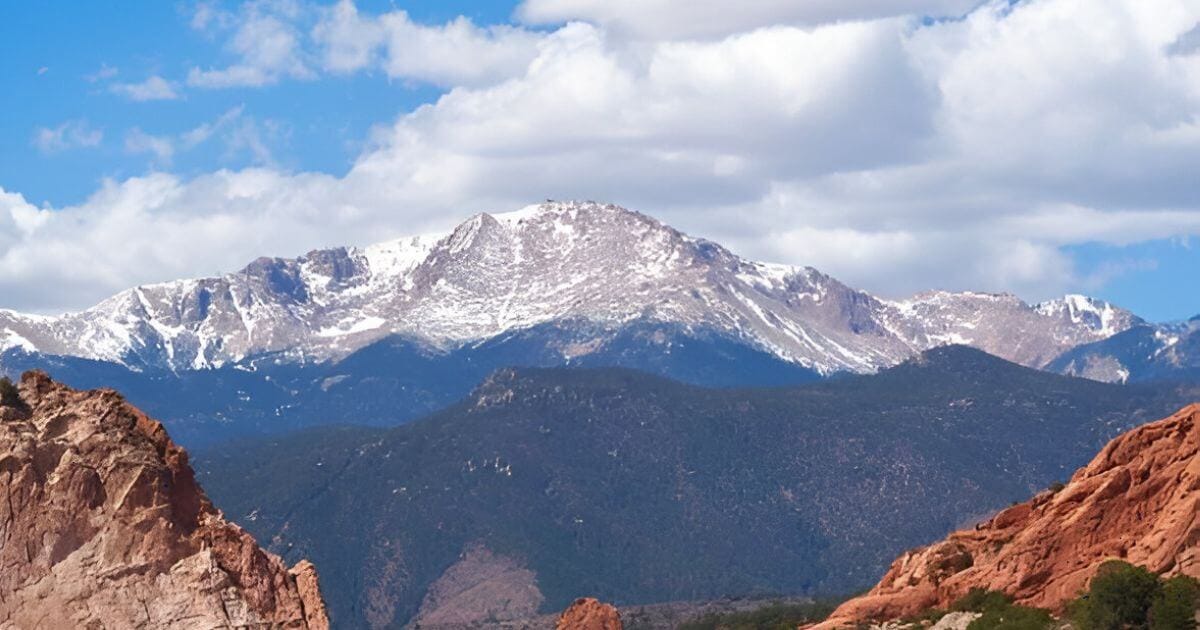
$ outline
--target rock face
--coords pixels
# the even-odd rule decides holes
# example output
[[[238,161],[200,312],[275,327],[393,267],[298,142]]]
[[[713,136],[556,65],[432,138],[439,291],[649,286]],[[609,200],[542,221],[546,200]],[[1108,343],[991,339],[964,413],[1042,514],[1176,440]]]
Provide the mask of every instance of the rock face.
[[[413,622],[414,626],[427,630],[455,630],[467,627],[486,627],[488,623],[507,622],[537,617],[537,612],[544,599],[537,586],[534,573],[513,559],[495,554],[483,546],[468,547],[459,560],[431,585]]]
[[[616,608],[608,604],[602,603],[593,598],[580,598],[564,611],[559,618],[556,625],[556,630],[623,630],[623,624],[619,613]]]
[[[303,561],[289,570],[278,557],[265,553],[248,533],[223,519],[196,482],[185,451],[172,442],[161,425],[126,403],[114,390],[76,391],[52,381],[45,373],[29,372],[19,383],[24,407],[0,407],[0,521],[0,628],[267,628],[326,629],[329,625],[313,565]]]
[[[934,606],[946,606],[973,587],[1004,591],[1020,603],[1058,611],[1081,590],[1104,560],[1118,558],[1166,575],[1181,573],[1200,577],[1200,455],[1200,405],[1193,404],[1165,419],[1136,428],[1114,439],[1060,491],[1045,491],[1025,503],[1008,508],[973,529],[956,532],[937,544],[906,553],[895,561],[880,583],[865,595],[842,604],[823,627],[849,625],[857,621],[891,619],[912,614]]]

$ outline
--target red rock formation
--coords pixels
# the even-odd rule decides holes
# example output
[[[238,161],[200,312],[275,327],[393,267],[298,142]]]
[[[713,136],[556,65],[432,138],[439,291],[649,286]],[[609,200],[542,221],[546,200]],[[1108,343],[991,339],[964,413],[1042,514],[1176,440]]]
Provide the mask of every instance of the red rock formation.
[[[616,608],[608,604],[602,603],[593,598],[579,598],[561,614],[557,622],[556,630],[623,630],[623,624],[619,613]]]
[[[0,628],[270,628],[327,629],[328,622],[312,565],[303,561],[289,572],[278,557],[264,552],[246,532],[223,519],[196,482],[185,451],[171,441],[162,425],[126,403],[120,395],[110,390],[79,392],[54,382],[38,371],[23,376],[19,389],[26,409],[0,406]]]
[[[971,530],[955,532],[941,542],[901,555],[873,590],[840,606],[823,627],[845,626],[856,621],[893,619],[952,602],[974,586],[1006,592],[1019,603],[1058,611],[1078,594],[1104,560],[1119,558],[1163,574],[1200,574],[1200,405],[1191,405],[1170,417],[1139,427],[1114,439],[1059,492],[1045,491],[1027,502],[1005,510]]]

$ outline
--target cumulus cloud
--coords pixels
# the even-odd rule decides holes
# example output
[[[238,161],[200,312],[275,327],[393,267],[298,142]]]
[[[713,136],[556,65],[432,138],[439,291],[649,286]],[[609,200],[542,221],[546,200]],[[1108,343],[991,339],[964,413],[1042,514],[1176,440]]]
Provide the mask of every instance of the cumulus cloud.
[[[313,30],[313,36],[320,49],[324,67],[330,71],[342,73],[380,67],[389,77],[423,82],[446,87],[479,85],[515,76],[523,72],[536,55],[541,35],[521,28],[504,25],[481,28],[463,16],[441,25],[425,25],[414,22],[405,11],[398,10],[377,16],[362,16],[351,0],[343,0],[325,12]]]
[[[516,9],[516,16],[526,23],[547,25],[577,21],[592,22],[618,34],[656,40],[667,39],[720,37],[768,26],[789,25],[812,25],[849,20],[862,20],[911,15],[935,18],[962,16],[981,0],[804,0],[743,0],[734,7],[721,0],[524,0]]]
[[[363,215],[357,208],[380,203],[381,199],[363,199],[330,176],[315,174],[284,175],[274,170],[252,168],[235,172],[221,171],[187,180],[159,172],[122,181],[105,181],[97,192],[79,205],[47,210],[35,210],[18,195],[0,190],[0,263],[7,272],[0,277],[0,290],[6,297],[5,307],[24,307],[48,313],[81,306],[77,293],[83,293],[85,302],[133,284],[200,274],[216,274],[245,266],[249,251],[265,255],[294,253],[298,245],[335,242],[343,238],[370,239],[379,217]],[[10,222],[24,222],[25,231],[7,229]]]
[[[76,148],[87,148],[99,146],[103,139],[103,134],[102,130],[91,128],[85,119],[67,121],[53,128],[42,127],[35,130],[32,145],[45,154],[56,153]]]
[[[648,212],[690,232],[718,240],[749,257],[816,266],[851,284],[891,296],[929,288],[1010,290],[1032,300],[1093,285],[1111,268],[1080,268],[1069,247],[1094,242],[1118,245],[1200,234],[1200,189],[1192,184],[1200,157],[1200,57],[1179,44],[1200,19],[1200,6],[1185,0],[1159,2],[1062,0],[995,1],[947,21],[893,15],[888,2],[829,3],[836,14],[805,13],[793,3],[752,3],[722,27],[683,32],[660,31],[643,13],[668,4],[625,5],[621,25],[603,17],[610,3],[528,1],[517,16],[532,21],[572,21],[543,31],[495,30],[460,21],[438,26],[417,26],[400,11],[368,17],[344,2],[315,18],[316,55],[297,54],[304,66],[342,72],[378,69],[391,76],[453,86],[441,98],[380,126],[348,172],[339,177],[256,168],[183,179],[163,173],[108,183],[81,205],[51,211],[36,226],[0,245],[0,262],[15,264],[0,285],[15,307],[75,308],[133,283],[233,269],[258,255],[292,255],[317,246],[359,243],[446,227],[477,210],[504,210],[548,197],[606,199]],[[487,52],[519,40],[523,56],[482,72],[459,68],[457,60],[403,56],[411,67],[392,68],[392,30],[400,27]],[[921,15],[964,10],[951,2],[906,5]],[[241,28],[209,16],[206,28]],[[700,24],[708,3],[690,3]]]
[[[173,100],[180,97],[175,85],[158,75],[154,75],[141,82],[135,83],[116,83],[109,86],[111,92],[124,96],[130,100],[139,102],[161,100]]]

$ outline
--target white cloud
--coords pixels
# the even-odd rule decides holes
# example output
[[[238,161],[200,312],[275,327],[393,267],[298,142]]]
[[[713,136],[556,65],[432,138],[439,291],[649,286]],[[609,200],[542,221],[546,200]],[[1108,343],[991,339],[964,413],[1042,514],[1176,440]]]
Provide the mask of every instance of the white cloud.
[[[322,62],[325,68],[333,72],[342,73],[358,71],[373,65],[378,59],[378,49],[386,40],[387,35],[383,26],[377,19],[360,15],[353,1],[343,0],[323,12],[322,17],[311,34],[322,50]]]
[[[255,87],[277,83],[282,78],[311,79],[316,76],[305,62],[300,33],[295,22],[302,10],[295,2],[247,2],[236,15],[224,13],[210,5],[201,5],[193,17],[192,26],[200,30],[215,29],[233,31],[225,48],[239,61],[224,68],[190,68],[186,83],[192,87],[209,88]]]
[[[209,28],[213,23],[220,22],[227,22],[230,18],[223,12],[217,8],[213,2],[204,1],[196,3],[190,23],[192,28],[199,31],[203,31]]]
[[[482,85],[522,74],[536,55],[540,34],[520,28],[502,25],[483,29],[462,16],[441,25],[430,26],[413,22],[405,11],[398,10],[375,17],[362,17],[351,0],[343,0],[325,12],[313,31],[313,37],[320,47],[324,68],[334,72],[352,72],[379,65],[389,77],[424,82],[445,87]]]
[[[653,40],[685,38],[715,38],[769,26],[790,25],[807,26],[849,20],[875,19],[907,15],[938,17],[958,17],[979,4],[979,0],[741,0],[735,7],[722,0],[525,0],[516,9],[516,16],[524,22],[534,24],[556,24],[579,20],[595,23],[615,33]]]
[[[40,210],[27,203],[21,195],[0,190],[0,253],[5,253],[25,247],[30,240],[32,233],[49,218],[50,211]],[[24,291],[29,285],[28,279],[22,274],[13,279],[17,291]],[[6,256],[0,254],[0,260],[5,260]],[[5,284],[0,280],[0,286]]]
[[[36,130],[31,144],[44,154],[50,154],[76,148],[89,148],[98,146],[103,141],[103,134],[102,130],[90,128],[86,120],[79,120],[67,121],[53,128],[40,127]]]
[[[111,66],[106,63],[101,63],[100,67],[96,72],[89,74],[84,77],[85,81],[92,83],[103,81],[113,78],[119,74],[119,69],[115,67]]]
[[[212,121],[204,123],[177,135],[151,135],[138,128],[130,130],[125,139],[125,151],[132,154],[149,154],[154,158],[152,162],[157,167],[169,166],[176,154],[190,151],[206,143],[215,137],[219,137],[224,143],[226,161],[240,154],[248,155],[251,165],[272,165],[274,161],[269,145],[270,138],[264,136],[278,135],[279,129],[275,122],[268,120],[260,123],[252,117],[244,115],[244,106],[239,106],[230,109]]]
[[[214,120],[200,125],[182,134],[180,140],[184,147],[190,149],[207,141],[216,133],[232,125],[242,117],[245,107],[240,105],[226,111]]]
[[[121,95],[133,101],[138,102],[160,100],[172,100],[180,98],[175,85],[158,75],[154,75],[139,83],[116,83],[111,85],[109,89],[114,93]]]
[[[1200,6],[1186,0],[1093,2],[1088,0],[995,1],[962,19],[929,24],[903,16],[828,23],[829,17],[786,12],[792,3],[746,5],[756,18],[730,14],[724,31],[661,32],[631,7],[623,25],[593,17],[544,32],[502,31],[459,22],[433,27],[415,25],[402,13],[365,17],[344,3],[317,17],[319,54],[276,55],[340,73],[377,68],[392,76],[455,86],[437,100],[376,129],[370,145],[342,177],[258,168],[183,179],[161,174],[108,183],[85,203],[47,213],[35,228],[0,241],[1,291],[15,306],[78,307],[133,283],[233,269],[258,255],[292,255],[317,246],[367,242],[446,226],[476,210],[505,210],[546,197],[606,199],[648,212],[693,233],[723,242],[749,257],[816,266],[854,285],[892,296],[926,288],[1013,290],[1032,300],[1101,281],[1109,267],[1081,268],[1065,248],[1089,242],[1123,244],[1200,234],[1200,190],[1193,183],[1200,158],[1200,56],[1177,45],[1200,19]],[[170,139],[175,150],[188,140],[222,136],[251,156],[256,142],[235,122],[217,131],[203,127]],[[420,49],[394,68],[391,34],[406,29],[443,59],[422,58]],[[462,59],[528,46],[533,51],[482,71],[459,65]],[[864,11],[885,5],[863,2],[840,7]],[[207,28],[239,28],[209,16]]]
[[[133,128],[126,135],[124,145],[126,152],[134,154],[140,154],[147,153],[153,155],[157,164],[166,165],[170,163],[174,155],[175,149],[175,142],[170,137],[149,134],[138,128]]]

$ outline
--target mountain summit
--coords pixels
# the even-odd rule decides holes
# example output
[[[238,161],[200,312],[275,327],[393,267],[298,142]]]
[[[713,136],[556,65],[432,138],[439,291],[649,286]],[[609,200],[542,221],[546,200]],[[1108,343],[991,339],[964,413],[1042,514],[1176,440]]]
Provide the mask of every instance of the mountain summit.
[[[814,269],[748,261],[709,241],[691,237],[645,215],[608,204],[588,202],[549,202],[504,214],[478,214],[445,234],[403,238],[367,247],[317,250],[295,259],[260,258],[238,272],[218,277],[175,281],[128,289],[85,311],[50,318],[0,310],[0,348],[121,363],[132,368],[201,369],[249,360],[268,353],[295,361],[337,359],[386,336],[401,335],[439,348],[451,348],[548,322],[583,321],[611,333],[632,322],[670,323],[686,330],[714,332],[822,373],[876,371],[936,345],[963,342],[1026,365],[1040,367],[1073,346],[1104,339],[1140,321],[1132,314],[1102,302],[1079,298],[1031,306],[1010,295],[934,292],[891,302],[849,287]],[[586,343],[571,351],[588,352]]]

